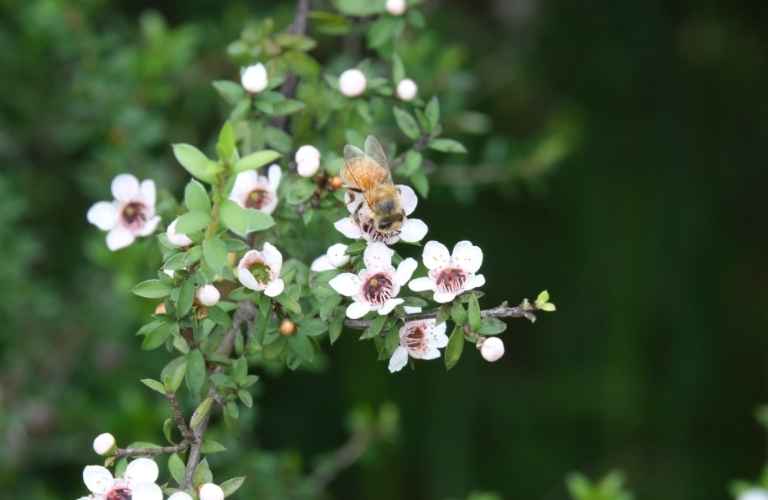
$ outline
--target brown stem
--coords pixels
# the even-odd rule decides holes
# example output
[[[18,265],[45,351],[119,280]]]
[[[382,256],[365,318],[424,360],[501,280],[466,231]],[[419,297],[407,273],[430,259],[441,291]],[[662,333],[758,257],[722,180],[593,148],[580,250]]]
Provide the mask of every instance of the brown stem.
[[[170,404],[174,420],[181,434],[185,441],[190,442],[193,440],[193,436],[192,432],[187,425],[182,411],[175,393],[169,393],[165,395]]]
[[[180,443],[173,446],[142,448],[123,448],[125,449],[118,448],[115,453],[115,456],[119,458],[126,457],[139,457],[143,456],[146,457],[164,454],[168,454],[180,452],[186,450],[189,446],[189,442],[185,440]]]
[[[293,21],[288,30],[289,33],[302,35],[306,33],[310,8],[310,0],[298,0],[296,8],[296,13]],[[298,83],[298,79],[297,75],[293,73],[289,73],[281,88],[281,93],[287,98],[292,98],[295,94]],[[285,130],[288,126],[289,121],[289,116],[280,116],[272,119],[272,125]]]

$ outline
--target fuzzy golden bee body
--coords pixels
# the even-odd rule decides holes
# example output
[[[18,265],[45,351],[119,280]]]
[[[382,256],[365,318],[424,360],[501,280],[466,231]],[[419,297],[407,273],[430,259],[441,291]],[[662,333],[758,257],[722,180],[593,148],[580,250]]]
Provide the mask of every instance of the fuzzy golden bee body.
[[[399,189],[393,184],[389,163],[382,147],[378,140],[372,136],[368,136],[365,141],[365,152],[352,145],[346,145],[344,151],[345,165],[341,173],[341,177],[349,192],[363,195],[363,200],[357,207],[353,215],[358,222],[363,223],[359,220],[363,215],[364,210],[370,213],[369,218],[375,230],[384,235],[399,233],[406,214],[402,206]]]

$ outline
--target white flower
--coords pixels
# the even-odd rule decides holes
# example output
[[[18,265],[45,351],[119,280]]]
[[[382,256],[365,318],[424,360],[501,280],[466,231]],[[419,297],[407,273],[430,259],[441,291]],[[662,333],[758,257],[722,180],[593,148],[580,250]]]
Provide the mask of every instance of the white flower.
[[[407,283],[417,266],[417,262],[411,258],[404,259],[396,270],[390,262],[394,252],[381,242],[369,243],[364,253],[364,262],[366,267],[357,275],[350,273],[342,273],[332,279],[329,283],[333,289],[342,295],[353,298],[353,303],[346,308],[346,316],[351,319],[361,318],[371,311],[376,311],[381,315],[389,314],[396,306],[402,303],[404,299],[396,298],[401,288]]]
[[[201,486],[199,490],[199,494],[200,500],[224,500],[225,497],[224,492],[221,487],[213,483],[206,483]]]
[[[197,300],[203,305],[209,307],[215,306],[219,302],[220,298],[220,292],[214,285],[210,284],[206,284],[198,288],[196,295]]]
[[[180,247],[185,247],[190,245],[194,242],[185,234],[176,231],[176,226],[179,218],[175,218],[169,225],[166,230],[166,235],[168,240],[173,246]]]
[[[494,362],[500,359],[505,354],[505,348],[502,340],[497,337],[489,337],[482,341],[480,347],[480,351],[483,358],[489,362]]]
[[[335,222],[334,227],[346,237],[352,239],[364,239],[368,241],[380,241],[386,244],[391,245],[401,240],[408,242],[417,242],[424,238],[428,231],[428,227],[422,220],[408,217],[416,208],[418,199],[413,189],[405,185],[397,185],[400,195],[400,202],[405,214],[400,230],[385,232],[378,231],[373,222],[373,214],[362,196],[347,192],[347,208],[351,215]]]
[[[263,291],[268,297],[275,297],[284,291],[284,281],[279,277],[281,271],[283,260],[281,253],[269,242],[264,243],[262,251],[254,250],[248,251],[240,260],[238,264],[237,275],[241,284],[250,289],[256,291]]]
[[[407,6],[406,0],[387,0],[386,5],[386,9],[390,14],[395,16],[399,16],[405,13]]]
[[[365,92],[367,85],[367,79],[363,72],[358,69],[355,68],[344,71],[339,78],[339,87],[342,94],[348,97],[355,97],[359,96]]]
[[[99,455],[106,455],[111,452],[114,448],[116,444],[115,438],[112,434],[108,433],[102,433],[95,438],[93,442],[93,448],[95,452]]]
[[[279,185],[282,174],[280,167],[274,164],[269,167],[267,177],[260,176],[256,170],[249,170],[239,173],[234,184],[228,198],[244,208],[252,208],[270,214],[275,210],[278,202],[277,190]]]
[[[187,493],[183,491],[178,491],[169,496],[167,500],[193,500],[193,498]]]
[[[436,319],[425,319],[406,322],[399,332],[400,344],[393,353],[389,362],[388,368],[391,373],[401,370],[407,363],[409,356],[415,359],[422,359],[426,360],[440,358],[439,348],[443,348],[449,343],[446,334],[446,322],[436,325]]]
[[[245,90],[253,94],[261,92],[267,88],[268,84],[268,77],[266,69],[264,65],[260,63],[246,67],[241,70],[241,83]]]
[[[344,244],[338,243],[329,247],[325,254],[315,259],[311,265],[311,270],[315,272],[321,272],[336,269],[343,266],[349,262],[350,257],[346,252],[348,246]]]
[[[115,251],[131,245],[138,236],[147,236],[153,232],[160,221],[160,217],[155,214],[156,188],[153,180],[145,180],[140,183],[136,177],[130,174],[121,174],[112,179],[111,190],[115,200],[111,202],[103,201],[95,203],[88,211],[87,220],[103,231],[108,231],[106,242],[109,249]]]
[[[297,170],[299,174],[304,177],[311,177],[316,173],[320,165],[320,153],[318,149],[311,145],[304,145],[299,148],[295,154],[295,160],[297,164]]]
[[[83,471],[83,480],[87,488],[92,494],[85,498],[92,500],[111,500],[127,498],[134,500],[162,500],[163,496],[162,490],[156,483],[159,473],[158,465],[150,458],[138,458],[129,463],[122,478],[114,478],[111,472],[103,466],[86,466]]]
[[[483,258],[482,250],[468,241],[460,241],[454,246],[453,253],[449,254],[448,249],[442,244],[436,241],[428,241],[424,248],[422,257],[424,264],[429,271],[428,276],[414,279],[409,284],[410,289],[417,292],[426,291],[434,291],[434,301],[441,303],[446,303],[451,301],[462,292],[480,287],[486,283],[483,275],[477,273],[482,264]]]
[[[416,97],[418,90],[417,84],[411,79],[406,78],[400,81],[397,86],[396,91],[397,95],[401,100],[406,101],[410,101]]]
[[[762,489],[753,488],[743,492],[739,495],[738,500],[768,500],[768,490]]]

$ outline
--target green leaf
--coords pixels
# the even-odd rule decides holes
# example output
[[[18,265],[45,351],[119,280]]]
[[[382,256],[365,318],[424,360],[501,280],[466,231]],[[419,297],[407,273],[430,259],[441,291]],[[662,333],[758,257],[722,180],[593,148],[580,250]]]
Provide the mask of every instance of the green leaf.
[[[433,96],[430,100],[426,107],[425,112],[428,122],[430,126],[430,131],[432,131],[439,125],[440,115],[440,109],[439,100],[437,96]]]
[[[193,474],[193,485],[197,488],[203,484],[208,483],[213,481],[213,475],[208,464],[207,459],[203,459],[198,465],[195,470]]]
[[[176,306],[177,317],[182,318],[188,314],[192,307],[194,301],[195,289],[195,283],[192,278],[188,278],[182,285],[179,291],[179,297]]]
[[[148,333],[144,338],[141,346],[143,350],[153,350],[163,345],[168,338],[176,331],[178,331],[178,324],[174,322],[165,322],[157,328]]]
[[[253,401],[252,396],[247,390],[241,389],[242,390],[238,390],[238,396],[240,400],[246,407],[251,408],[253,404]]]
[[[316,189],[316,185],[308,179],[300,178],[302,179],[297,179],[292,182],[286,194],[286,202],[292,205],[297,205],[306,201],[312,196]]]
[[[398,168],[397,173],[406,177],[409,177],[418,172],[422,162],[422,155],[418,152],[411,150],[407,152],[403,165]]]
[[[224,268],[228,267],[227,248],[226,244],[220,238],[212,238],[203,241],[203,256],[206,263],[216,274],[221,274]]]
[[[184,484],[185,476],[185,465],[183,461],[177,453],[173,453],[173,454],[169,456],[168,463],[168,468],[171,475],[178,485],[180,486]]]
[[[166,394],[166,390],[163,384],[155,379],[146,378],[141,380],[142,383],[151,389],[165,396]]]
[[[305,361],[310,362],[314,359],[314,348],[308,336],[297,334],[288,338],[288,344],[293,352],[300,358]]]
[[[274,225],[274,220],[270,215],[253,209],[245,209],[230,200],[226,200],[221,204],[220,211],[221,222],[229,229],[240,236],[245,237],[251,232],[258,231],[262,231],[271,227]]]
[[[202,453],[206,455],[216,453],[222,452],[226,451],[226,447],[220,443],[214,440],[206,438],[203,443],[201,449]]]
[[[188,144],[173,144],[173,153],[179,163],[193,176],[205,182],[212,183],[216,180],[216,175],[221,171],[221,167],[215,162],[211,160],[199,150],[193,146]]]
[[[194,430],[198,427],[209,414],[214,400],[212,397],[206,397],[198,406],[190,419],[190,428]]]
[[[468,305],[468,317],[469,325],[473,332],[477,332],[480,328],[482,319],[480,309],[479,303],[476,295],[473,293],[469,296]]]
[[[405,71],[403,63],[401,58],[397,54],[393,54],[392,59],[393,83],[394,81],[395,85],[405,78]]]
[[[324,334],[328,329],[328,325],[326,322],[319,319],[307,319],[299,322],[299,332],[305,335],[314,336],[318,336]]]
[[[237,156],[236,139],[233,127],[229,121],[224,123],[221,129],[217,143],[217,152],[221,160],[227,162],[232,162],[237,160]]]
[[[378,48],[383,46],[392,40],[398,30],[399,21],[393,17],[387,16],[382,16],[368,27],[368,44],[370,48]]]
[[[264,138],[268,144],[278,151],[283,153],[287,153],[291,150],[292,144],[292,137],[279,128],[269,126],[264,129]]]
[[[196,396],[200,394],[201,390],[205,383],[206,377],[206,367],[204,357],[199,349],[194,349],[187,354],[187,361],[186,378],[190,388],[190,392]]]
[[[233,363],[232,368],[232,378],[236,384],[240,385],[244,382],[248,375],[248,362],[245,357],[240,357]]]
[[[166,392],[175,393],[178,389],[184,378],[186,370],[186,356],[180,356],[168,363],[163,369],[161,373],[161,380],[166,390]]]
[[[451,317],[455,324],[459,326],[464,325],[467,319],[467,312],[459,301],[455,301],[452,305],[451,310]]]
[[[374,338],[378,336],[382,330],[387,319],[387,316],[377,315],[375,319],[372,320],[369,326],[360,337],[360,340]]]
[[[455,140],[446,138],[437,138],[439,139],[434,139],[429,142],[429,147],[435,150],[447,153],[466,153],[467,151],[465,147],[459,142]]]
[[[246,97],[246,93],[242,86],[236,82],[225,80],[219,80],[212,83],[214,87],[221,97],[229,104],[233,106]]]
[[[305,104],[298,100],[291,99],[287,99],[275,104],[273,107],[273,115],[278,116],[284,116],[292,114],[300,111],[305,108]]]
[[[425,174],[421,171],[417,171],[417,172],[410,176],[410,180],[416,190],[422,197],[427,198],[429,191],[429,182]]]
[[[225,497],[228,497],[235,493],[242,485],[246,479],[245,475],[240,477],[235,477],[227,480],[223,482],[220,486],[224,493]]]
[[[204,211],[190,211],[178,218],[176,226],[176,231],[185,234],[191,234],[206,228],[210,222],[211,218],[209,213]]]
[[[210,213],[211,209],[211,203],[206,190],[204,186],[192,178],[185,188],[184,201],[185,205],[190,212],[198,211],[199,212]]]
[[[497,318],[492,317],[483,318],[480,328],[477,331],[478,334],[486,336],[496,335],[504,332],[507,328],[507,324],[503,321]]]
[[[309,17],[312,21],[312,25],[313,29],[320,33],[331,35],[341,35],[346,34],[350,31],[351,25],[348,19],[344,16],[335,13],[323,11],[311,11]]]
[[[393,110],[396,121],[399,127],[406,136],[414,140],[418,139],[421,134],[417,123],[414,117],[406,111],[396,106]]]
[[[329,326],[329,335],[330,343],[334,344],[341,334],[343,330],[344,318],[344,313],[338,314],[334,317]]]
[[[303,51],[308,51],[312,49],[316,46],[316,42],[311,38],[304,35],[285,32],[276,35],[275,40],[277,43],[285,48]]]
[[[333,0],[333,3],[340,12],[350,16],[363,17],[383,12],[383,2],[379,2],[368,0]]]
[[[462,327],[456,326],[449,339],[449,341],[445,350],[445,365],[448,370],[454,367],[461,357],[464,345],[464,336]]]
[[[136,295],[146,298],[155,299],[166,297],[171,292],[171,286],[157,279],[151,279],[139,283],[133,288],[132,292]]]
[[[540,292],[537,297],[535,301],[537,304],[540,303],[545,303],[549,302],[550,298],[550,294],[547,290],[543,290],[545,291]]]
[[[246,170],[257,169],[275,161],[282,155],[279,152],[271,150],[262,150],[250,154],[238,160],[234,166],[234,172],[238,173]]]

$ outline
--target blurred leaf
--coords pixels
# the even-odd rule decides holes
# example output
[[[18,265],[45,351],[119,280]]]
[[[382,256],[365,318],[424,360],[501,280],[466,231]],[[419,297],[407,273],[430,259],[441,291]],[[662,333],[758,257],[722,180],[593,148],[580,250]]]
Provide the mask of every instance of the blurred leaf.
[[[185,188],[184,201],[185,205],[190,212],[198,211],[199,212],[210,213],[211,209],[211,203],[206,190],[204,186],[194,179],[191,179]]]
[[[233,494],[241,487],[244,482],[246,478],[244,475],[240,477],[235,477],[227,480],[223,482],[220,486],[224,492],[225,497],[231,496]]]
[[[132,291],[135,295],[146,298],[156,299],[165,297],[171,292],[171,286],[168,284],[156,279],[149,280],[146,280],[135,285]]]
[[[175,393],[184,379],[186,368],[186,356],[182,356],[174,359],[164,367],[161,373],[161,380],[166,390],[166,392]]]
[[[188,144],[173,144],[173,153],[179,163],[193,176],[205,182],[214,183],[217,174],[221,171],[221,167],[216,163],[206,157],[203,153],[193,146]]]
[[[214,401],[212,397],[207,397],[200,403],[194,412],[190,420],[190,428],[194,429],[198,428],[205,418],[207,418],[210,412],[213,401]]]
[[[440,107],[439,100],[437,96],[433,96],[427,105],[425,110],[425,114],[429,123],[430,127],[430,131],[432,131],[439,125],[440,119]]]
[[[194,349],[187,354],[187,366],[186,373],[187,381],[189,385],[190,391],[195,397],[199,396],[206,379],[206,367],[204,357],[199,349]]]
[[[141,379],[142,383],[151,389],[165,396],[166,392],[164,385],[160,382],[156,380],[148,378]]]
[[[216,237],[210,239],[204,240],[202,245],[203,249],[203,256],[207,265],[217,274],[222,274],[223,270],[229,266],[227,254],[228,253],[226,245],[220,238]]]
[[[459,142],[455,140],[446,138],[437,138],[439,139],[434,139],[429,142],[429,147],[435,150],[447,153],[466,153],[467,151],[465,147]]]
[[[213,85],[221,97],[229,104],[233,106],[237,105],[241,100],[247,97],[246,92],[241,85],[235,82],[226,80],[213,81]]]
[[[189,235],[198,231],[205,229],[211,221],[211,217],[209,213],[204,211],[191,211],[182,215],[177,219],[176,230],[177,232]]]
[[[393,110],[396,121],[400,129],[405,135],[414,140],[418,139],[421,134],[417,123],[414,117],[406,111],[398,107],[394,107]]]
[[[449,341],[444,352],[446,369],[449,370],[453,368],[459,360],[462,354],[464,345],[464,336],[462,327],[456,325],[449,339]]]
[[[273,162],[279,158],[281,154],[275,151],[269,150],[262,150],[250,154],[238,160],[234,167],[234,172],[238,173],[246,170],[257,169]]]
[[[185,476],[185,465],[183,461],[177,453],[174,453],[169,456],[168,463],[168,468],[169,472],[176,483],[180,486],[184,484]]]

